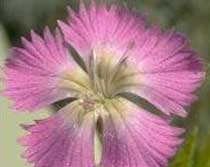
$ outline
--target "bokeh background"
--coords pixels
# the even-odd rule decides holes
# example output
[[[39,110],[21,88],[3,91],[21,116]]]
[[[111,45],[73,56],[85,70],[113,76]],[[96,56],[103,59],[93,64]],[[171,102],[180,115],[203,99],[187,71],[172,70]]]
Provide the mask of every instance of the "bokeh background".
[[[118,3],[126,4],[130,7],[136,10],[140,10],[147,15],[150,22],[158,23],[164,28],[173,28],[185,34],[189,39],[196,50],[204,58],[205,68],[207,72],[207,78],[201,89],[197,92],[199,99],[188,109],[190,113],[187,120],[177,120],[181,125],[186,127],[188,130],[186,134],[186,141],[176,156],[171,162],[171,167],[210,167],[210,83],[209,71],[210,67],[209,63],[210,57],[210,0],[177,0],[175,1],[167,0],[108,0],[106,1],[115,1]],[[4,59],[8,56],[8,50],[11,45],[18,45],[20,42],[20,36],[27,36],[32,28],[33,29],[38,32],[42,32],[45,25],[55,29],[57,19],[64,19],[66,15],[66,6],[70,5],[76,8],[77,6],[77,0],[0,0],[0,65],[2,68]],[[49,109],[45,109],[41,112],[33,114],[18,114],[10,111],[10,102],[1,96],[0,97],[0,167],[32,167],[28,164],[19,156],[23,150],[16,142],[17,138],[25,133],[19,126],[20,123],[30,123],[33,119],[37,119],[45,117],[49,115]],[[1,81],[0,86],[1,91],[3,88],[3,84]],[[0,78],[3,77],[2,71],[0,71]]]

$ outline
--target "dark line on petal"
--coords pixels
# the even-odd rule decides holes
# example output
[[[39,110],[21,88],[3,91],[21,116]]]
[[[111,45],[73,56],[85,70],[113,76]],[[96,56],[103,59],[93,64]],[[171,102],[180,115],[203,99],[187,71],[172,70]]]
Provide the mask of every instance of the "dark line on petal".
[[[83,59],[73,47],[69,46],[69,50],[70,52],[72,57],[79,66],[86,72],[87,72],[87,68],[85,63]]]
[[[123,92],[118,94],[117,95],[124,98],[137,105],[138,106],[139,106],[157,115],[163,115],[161,111],[156,107],[146,100],[137,95],[133,93],[127,92]]]
[[[74,101],[78,99],[77,98],[71,97],[69,98],[67,98],[56,102],[51,105],[52,111],[54,113],[55,113],[62,108],[63,108]]]

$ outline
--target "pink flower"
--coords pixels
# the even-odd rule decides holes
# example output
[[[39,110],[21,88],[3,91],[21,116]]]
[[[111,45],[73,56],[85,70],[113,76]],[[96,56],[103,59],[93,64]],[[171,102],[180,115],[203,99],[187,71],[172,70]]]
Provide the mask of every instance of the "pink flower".
[[[93,0],[90,6],[86,6],[81,2],[79,12],[69,9],[69,17],[66,23],[59,21],[59,25],[63,33],[66,42],[77,51],[80,57],[71,54],[58,29],[54,37],[47,27],[43,38],[31,31],[31,41],[22,38],[23,48],[13,48],[11,54],[6,63],[5,74],[6,89],[5,94],[14,101],[14,110],[19,111],[34,111],[63,99],[71,97],[76,99],[45,120],[38,121],[33,125],[22,125],[30,133],[18,141],[27,148],[22,156],[37,167],[94,167],[99,163],[101,167],[166,167],[170,158],[176,153],[178,147],[182,142],[180,136],[185,131],[181,128],[173,127],[165,116],[170,117],[174,115],[185,117],[187,114],[184,108],[192,103],[197,98],[192,94],[200,86],[204,76],[201,59],[190,47],[184,36],[174,31],[162,32],[158,26],[147,26],[143,16],[121,7],[113,5],[109,7],[104,4],[95,4]],[[142,108],[138,97],[142,97],[162,111],[164,116],[158,116]],[[96,163],[95,148],[95,138],[97,134],[102,141],[102,153],[100,161]],[[131,95],[137,97],[134,101]],[[78,60],[81,56],[84,61]]]

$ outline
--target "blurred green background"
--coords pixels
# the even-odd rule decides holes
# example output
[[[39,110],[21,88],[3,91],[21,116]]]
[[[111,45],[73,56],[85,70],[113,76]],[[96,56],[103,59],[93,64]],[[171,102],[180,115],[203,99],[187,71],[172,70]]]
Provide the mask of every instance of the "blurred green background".
[[[178,31],[183,32],[191,41],[193,46],[200,54],[204,58],[206,71],[209,72],[210,68],[209,62],[210,56],[210,0],[177,0],[175,1],[167,0],[113,0],[123,4],[127,3],[129,7],[133,7],[137,10],[139,10],[148,15],[150,22],[158,23],[164,28],[174,28]],[[29,34],[30,30],[33,29],[41,33],[45,25],[55,28],[57,19],[64,19],[66,15],[66,5],[77,6],[76,0],[71,0],[67,1],[63,0],[0,0],[0,66],[3,67],[3,61],[6,57],[8,53],[8,48],[12,45],[17,45],[20,41],[20,36]],[[210,167],[210,114],[209,110],[210,106],[210,78],[208,73],[207,78],[203,86],[198,92],[199,100],[196,102],[188,109],[190,114],[187,120],[178,121],[189,130],[186,133],[187,138],[186,142],[177,155],[171,162],[171,167]],[[29,123],[34,119],[46,117],[49,113],[47,108],[43,112],[32,114],[19,114],[11,112],[9,108],[9,102],[4,98],[0,96],[0,167],[31,167],[19,156],[23,150],[16,142],[17,138],[25,133],[19,126],[20,123]],[[0,89],[3,90],[3,84],[1,81]],[[0,78],[3,77],[2,71],[0,71]]]

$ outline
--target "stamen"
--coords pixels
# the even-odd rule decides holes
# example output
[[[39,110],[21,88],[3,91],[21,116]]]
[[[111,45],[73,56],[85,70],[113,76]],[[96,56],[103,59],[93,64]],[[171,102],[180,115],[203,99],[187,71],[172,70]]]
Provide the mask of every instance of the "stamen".
[[[109,82],[110,85],[111,83],[115,78],[118,73],[120,73],[120,71],[121,71],[123,66],[127,64],[126,63],[127,57],[122,57],[118,63],[116,65],[112,74],[111,75]]]
[[[106,48],[103,48],[93,49],[92,54],[90,57],[89,61],[88,72],[90,79],[91,84],[92,82],[92,88],[95,94],[100,97],[105,98],[113,98],[113,92],[118,92],[120,91],[114,89],[118,89],[118,84],[123,84],[125,79],[126,81],[128,76],[129,78],[129,82],[134,82],[135,75],[132,75],[137,72],[132,68],[128,66],[127,61],[129,55],[129,51],[134,48],[134,43],[132,42],[130,43],[129,43],[125,52],[119,60],[113,55],[118,53],[115,53],[110,50],[106,50]],[[129,89],[126,82],[126,90]],[[116,82],[116,80],[120,81],[121,82]]]

